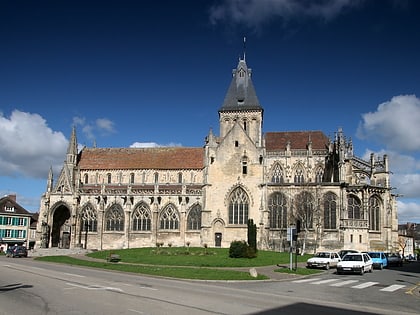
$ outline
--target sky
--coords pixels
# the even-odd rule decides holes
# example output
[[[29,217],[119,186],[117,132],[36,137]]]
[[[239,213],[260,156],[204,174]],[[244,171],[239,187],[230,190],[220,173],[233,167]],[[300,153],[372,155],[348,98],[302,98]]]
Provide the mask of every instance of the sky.
[[[340,127],[353,144],[355,155],[368,161],[371,153],[382,158],[384,154],[388,154],[391,172],[391,185],[398,196],[399,224],[420,221],[420,0],[252,0],[138,1],[131,0],[95,1],[0,0],[0,195],[16,194],[18,203],[30,212],[38,212],[41,195],[46,191],[48,171],[52,168],[56,180],[63,164],[72,128],[76,127],[79,145],[103,147],[176,146],[201,147],[210,130],[219,135],[218,113],[239,59],[245,55],[248,67],[253,71],[253,81],[259,101],[264,109],[263,132],[320,130],[332,138]]]

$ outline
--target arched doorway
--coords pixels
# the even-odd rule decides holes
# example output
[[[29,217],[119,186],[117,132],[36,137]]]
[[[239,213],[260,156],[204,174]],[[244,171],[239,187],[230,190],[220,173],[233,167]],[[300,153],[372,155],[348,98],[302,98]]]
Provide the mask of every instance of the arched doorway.
[[[51,235],[51,247],[55,247],[70,248],[70,232],[71,234],[70,228],[71,226],[69,221],[70,217],[70,212],[68,208],[64,205],[60,205],[59,207],[55,209],[53,217],[53,221]]]

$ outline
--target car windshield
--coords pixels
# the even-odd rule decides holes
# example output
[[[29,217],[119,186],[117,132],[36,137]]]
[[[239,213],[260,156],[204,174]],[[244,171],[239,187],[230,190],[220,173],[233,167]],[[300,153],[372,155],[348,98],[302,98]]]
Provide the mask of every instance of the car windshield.
[[[380,254],[378,253],[368,253],[371,258],[380,258]]]
[[[343,261],[362,261],[362,256],[360,255],[354,255],[348,254],[344,256]]]
[[[315,257],[324,258],[329,258],[330,254],[329,256],[329,253],[321,252],[317,253],[313,256]]]

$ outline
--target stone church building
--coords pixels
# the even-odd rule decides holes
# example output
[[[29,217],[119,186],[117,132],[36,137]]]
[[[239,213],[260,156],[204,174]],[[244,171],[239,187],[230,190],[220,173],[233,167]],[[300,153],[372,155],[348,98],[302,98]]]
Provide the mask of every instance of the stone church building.
[[[61,172],[55,181],[50,169],[46,192],[42,195],[37,230],[37,247],[86,248],[96,250],[162,246],[229,247],[233,240],[247,240],[247,221],[251,218],[257,227],[257,244],[260,249],[287,251],[290,245],[287,230],[299,221],[301,228],[298,238],[298,246],[309,252],[317,250],[336,250],[347,248],[362,250],[393,250],[397,243],[398,224],[396,198],[391,189],[388,156],[372,157],[367,161],[354,155],[352,142],[346,138],[341,128],[331,140],[321,131],[277,131],[263,133],[263,108],[259,102],[245,58],[240,58],[224,100],[219,110],[219,136],[210,130],[202,147],[116,148],[84,148],[79,152],[75,128],[73,128],[65,161]]]

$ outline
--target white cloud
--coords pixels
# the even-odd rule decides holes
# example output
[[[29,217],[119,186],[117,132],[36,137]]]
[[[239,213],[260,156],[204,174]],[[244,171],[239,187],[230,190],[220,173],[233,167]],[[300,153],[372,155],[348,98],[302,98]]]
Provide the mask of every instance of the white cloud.
[[[397,202],[398,212],[398,220],[400,224],[406,223],[409,222],[420,222],[420,204],[418,203],[412,202],[408,202],[406,203],[401,200]]]
[[[304,17],[319,18],[327,20],[331,19],[342,13],[345,9],[357,6],[364,1],[360,0],[324,0],[318,1],[296,0],[224,0],[219,4],[210,8],[210,22],[213,24],[223,23],[236,24],[242,24],[251,28],[259,29],[262,25],[275,18],[278,18],[284,21]]]
[[[0,114],[0,148],[0,173],[4,176],[18,177],[21,176],[39,178],[45,178],[51,166],[56,173],[61,169],[63,160],[68,146],[68,141],[61,132],[55,132],[48,127],[45,120],[40,115],[14,110],[9,118]]]
[[[390,101],[380,104],[375,112],[366,113],[361,116],[363,120],[358,127],[357,136],[361,139],[368,139],[384,145],[388,149],[398,151],[405,151],[418,152],[420,148],[420,99],[413,95],[401,95],[393,97]]]
[[[135,142],[129,146],[131,147],[129,148],[142,148],[161,147],[181,147],[182,145],[178,143],[171,143],[164,145],[153,142]]]
[[[75,116],[77,117],[73,117],[73,123],[76,127],[80,127],[83,134],[88,140],[95,141],[97,136],[96,137],[96,132],[103,134],[109,134],[115,132],[114,122],[106,118],[99,118],[92,122],[88,122],[85,117],[81,117]]]

